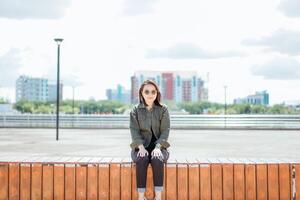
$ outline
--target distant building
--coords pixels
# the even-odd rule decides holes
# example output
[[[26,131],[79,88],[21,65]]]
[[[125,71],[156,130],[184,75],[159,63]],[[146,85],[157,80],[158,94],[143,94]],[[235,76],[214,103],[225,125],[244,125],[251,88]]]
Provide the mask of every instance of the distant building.
[[[123,103],[127,103],[127,104],[131,102],[131,92],[130,90],[126,90],[124,87],[119,84],[117,85],[117,89],[107,89],[106,91],[106,95],[108,100],[114,100],[119,101]]]
[[[267,91],[260,91],[262,92],[257,92],[253,95],[248,95],[248,96],[244,98],[240,98],[234,99],[234,104],[245,104],[262,105],[269,105],[269,93],[268,95]]]
[[[177,103],[182,102],[191,102],[204,101],[208,100],[208,90],[204,86],[204,81],[198,77],[197,72],[193,71],[166,71],[162,72],[158,71],[137,71],[131,78],[131,103],[138,103],[138,90],[140,86],[144,81],[148,79],[152,80],[156,82],[161,92],[163,100],[173,101]]]
[[[56,99],[56,85],[52,84],[50,84],[48,79],[42,78],[35,78],[27,76],[22,75],[17,79],[16,84],[16,100],[17,102],[21,100],[34,101],[42,101],[44,102],[49,101],[55,101]],[[61,83],[60,90],[60,100],[62,100],[62,89],[63,87]]]

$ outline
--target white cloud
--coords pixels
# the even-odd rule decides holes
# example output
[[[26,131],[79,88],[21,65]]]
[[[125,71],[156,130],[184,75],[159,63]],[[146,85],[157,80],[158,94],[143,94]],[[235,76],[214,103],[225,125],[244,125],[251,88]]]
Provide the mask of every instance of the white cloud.
[[[180,43],[165,49],[151,49],[146,52],[146,57],[149,58],[161,58],[182,59],[215,59],[227,57],[239,57],[244,55],[243,53],[236,51],[208,51],[203,49],[196,45],[188,43]]]
[[[295,80],[300,79],[300,63],[298,60],[290,58],[276,58],[274,59],[261,65],[256,65],[251,68],[251,72],[256,76],[261,76],[265,79],[282,80]]]
[[[281,0],[280,5],[279,3],[278,9],[284,14],[289,17],[300,17],[300,1],[298,0]]]
[[[158,0],[125,0],[123,4],[123,14],[130,16],[135,16],[144,14],[148,14],[154,12],[154,7]]]
[[[242,41],[242,44],[252,46],[264,46],[268,48],[265,50],[271,51],[275,51],[280,53],[292,55],[296,55],[300,54],[300,32],[298,31],[280,29],[270,34],[272,35],[262,37],[258,39],[246,39]]]
[[[55,19],[63,17],[65,12],[66,8],[70,6],[71,2],[71,0],[25,0],[27,1],[21,0],[1,0],[0,3],[0,17],[6,18],[17,19]]]
[[[12,48],[4,54],[5,55],[0,56],[0,69],[1,73],[0,80],[0,86],[3,87],[11,87],[15,85],[16,78],[18,77],[20,68],[22,67],[22,52],[20,49]]]

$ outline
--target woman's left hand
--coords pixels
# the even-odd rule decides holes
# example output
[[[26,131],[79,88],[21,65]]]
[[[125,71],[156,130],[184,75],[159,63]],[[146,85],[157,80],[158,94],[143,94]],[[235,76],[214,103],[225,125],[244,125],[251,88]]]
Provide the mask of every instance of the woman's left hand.
[[[163,159],[163,155],[160,149],[158,148],[154,148],[154,149],[151,153],[152,158],[155,157],[157,157]]]

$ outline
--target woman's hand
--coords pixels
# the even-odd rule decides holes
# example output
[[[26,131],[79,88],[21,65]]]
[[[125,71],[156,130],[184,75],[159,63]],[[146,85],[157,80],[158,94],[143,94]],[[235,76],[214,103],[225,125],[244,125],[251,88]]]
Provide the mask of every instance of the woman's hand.
[[[137,154],[137,156],[145,157],[143,156],[147,155],[147,157],[149,153],[148,152],[144,147],[142,144],[140,147],[139,145],[139,150]]]
[[[151,154],[152,158],[155,157],[162,159],[163,159],[163,155],[160,149],[158,148],[154,148],[154,149]]]

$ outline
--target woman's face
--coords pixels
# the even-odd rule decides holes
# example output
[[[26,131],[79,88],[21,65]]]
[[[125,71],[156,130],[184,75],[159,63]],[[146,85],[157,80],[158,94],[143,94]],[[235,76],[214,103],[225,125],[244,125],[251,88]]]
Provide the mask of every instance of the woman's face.
[[[145,85],[143,89],[142,94],[143,97],[146,102],[146,104],[153,104],[153,103],[155,100],[157,96],[157,91],[153,85],[152,84],[149,84]]]

